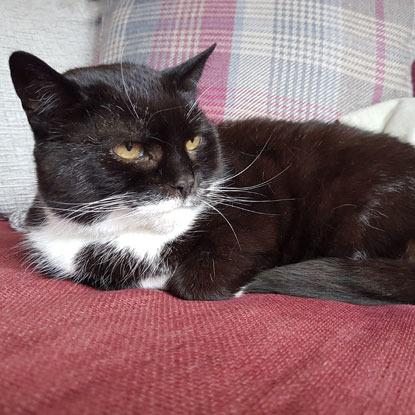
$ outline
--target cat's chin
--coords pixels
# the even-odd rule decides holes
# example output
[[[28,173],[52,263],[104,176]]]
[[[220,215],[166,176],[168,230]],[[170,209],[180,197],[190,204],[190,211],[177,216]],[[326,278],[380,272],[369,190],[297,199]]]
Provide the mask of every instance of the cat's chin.
[[[133,217],[137,219],[137,226],[142,230],[157,234],[171,235],[173,239],[191,228],[195,221],[202,211],[202,207],[190,198],[185,200],[176,198],[165,200],[155,204],[151,204],[139,207],[134,210]]]
[[[162,200],[157,203],[126,207],[115,210],[101,219],[90,224],[82,228],[97,235],[114,235],[126,233],[135,233],[159,235],[171,240],[190,230],[197,218],[203,210],[201,205],[197,203],[196,199],[190,198],[184,199],[174,198]]]
[[[194,209],[198,204],[196,199],[192,197],[189,197],[185,199],[180,198],[176,198],[166,199],[159,202],[140,206],[138,206],[135,208],[137,212],[144,214],[162,214],[169,213],[175,210],[180,209]]]

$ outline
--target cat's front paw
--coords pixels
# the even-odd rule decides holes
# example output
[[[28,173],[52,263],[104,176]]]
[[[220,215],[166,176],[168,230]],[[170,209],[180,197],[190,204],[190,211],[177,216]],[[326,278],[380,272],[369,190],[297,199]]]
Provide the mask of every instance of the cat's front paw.
[[[189,286],[182,284],[178,282],[174,282],[169,284],[167,291],[173,295],[179,298],[184,300],[197,301],[217,301],[229,299],[233,298],[234,294],[225,289],[221,288],[217,288],[209,287],[209,289],[200,287],[196,290],[195,286]]]
[[[192,251],[175,271],[168,282],[167,291],[177,297],[185,300],[200,301],[219,301],[234,298],[241,288],[240,268],[234,266],[234,262],[229,259],[229,254],[224,258],[216,254],[214,248],[207,244],[195,247]]]

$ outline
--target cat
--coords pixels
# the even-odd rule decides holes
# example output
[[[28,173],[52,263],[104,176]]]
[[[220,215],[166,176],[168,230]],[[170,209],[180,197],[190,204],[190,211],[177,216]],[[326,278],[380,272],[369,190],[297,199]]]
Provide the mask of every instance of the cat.
[[[230,121],[216,125],[208,120],[198,105],[197,86],[206,62],[214,50],[213,46],[175,67],[160,71],[130,62],[72,69],[61,75],[34,55],[19,51],[12,54],[9,61],[13,83],[35,137],[34,155],[37,167],[38,193],[26,219],[26,242],[35,267],[50,277],[67,279],[105,290],[136,288],[161,289],[185,300],[223,300],[249,293],[276,293],[348,302],[365,305],[404,303],[415,304],[415,148],[387,135],[369,133],[335,123],[299,122],[265,119]]]

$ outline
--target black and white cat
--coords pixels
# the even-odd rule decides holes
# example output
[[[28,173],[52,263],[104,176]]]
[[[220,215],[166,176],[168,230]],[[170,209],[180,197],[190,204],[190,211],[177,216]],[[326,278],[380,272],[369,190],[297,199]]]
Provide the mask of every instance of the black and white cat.
[[[26,239],[35,267],[51,277],[69,279],[101,289],[148,288],[166,290],[183,299],[221,300],[251,292],[279,293],[352,302],[360,304],[415,303],[415,149],[388,136],[371,134],[337,124],[307,123],[254,119],[213,125],[198,107],[195,88],[214,46],[176,67],[159,72],[144,66],[128,63],[73,69],[62,75],[34,56],[24,52],[14,52],[10,58],[11,76],[34,134],[38,182],[38,194],[28,214]]]

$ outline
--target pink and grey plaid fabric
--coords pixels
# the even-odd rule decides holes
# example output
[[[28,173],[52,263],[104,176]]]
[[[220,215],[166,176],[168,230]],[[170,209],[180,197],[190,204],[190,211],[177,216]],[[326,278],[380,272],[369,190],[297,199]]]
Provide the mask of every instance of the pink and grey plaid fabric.
[[[209,61],[200,86],[200,103],[208,115],[215,120],[232,119],[253,116],[263,116],[301,120],[312,119],[333,120],[347,112],[385,100],[411,95],[411,65],[414,58],[413,27],[414,9],[413,0],[179,0],[113,0],[105,14],[98,62],[105,63],[123,60],[143,63],[159,69],[177,64],[216,42],[218,47]]]

